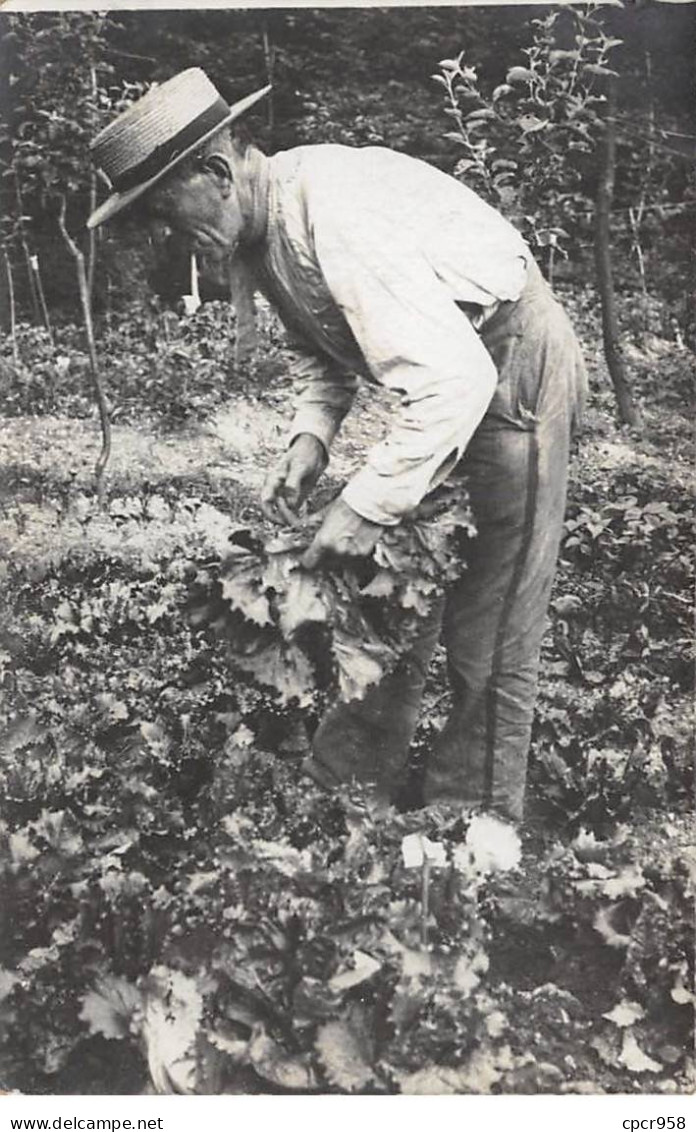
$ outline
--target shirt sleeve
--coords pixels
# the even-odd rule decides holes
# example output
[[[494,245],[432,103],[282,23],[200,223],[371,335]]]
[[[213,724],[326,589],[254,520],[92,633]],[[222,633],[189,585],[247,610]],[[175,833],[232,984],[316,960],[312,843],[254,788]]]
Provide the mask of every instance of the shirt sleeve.
[[[295,398],[295,413],[288,438],[288,447],[301,433],[308,433],[316,437],[323,445],[328,455],[331,444],[352,404],[358,385],[358,378],[344,371],[328,357],[307,353],[301,349],[294,349],[290,369],[290,376],[297,391]]]
[[[367,217],[364,225],[343,224],[329,215],[314,230],[316,254],[331,294],[349,324],[373,379],[400,395],[402,408],[386,439],[371,450],[365,464],[343,491],[344,500],[362,517],[383,525],[394,525],[451,473],[484,415],[497,384],[496,367],[477,334],[408,233],[396,233],[383,218]]]

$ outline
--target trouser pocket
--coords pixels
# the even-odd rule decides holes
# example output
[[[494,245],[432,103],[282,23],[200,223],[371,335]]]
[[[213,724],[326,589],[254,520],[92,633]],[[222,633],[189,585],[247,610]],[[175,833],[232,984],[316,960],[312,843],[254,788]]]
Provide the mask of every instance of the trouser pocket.
[[[498,384],[485,418],[484,427],[511,427],[532,431],[544,417],[567,412],[575,427],[579,424],[583,413],[587,387],[587,377],[578,341],[569,318],[536,270],[520,300],[503,306],[483,329],[482,340],[497,368]]]

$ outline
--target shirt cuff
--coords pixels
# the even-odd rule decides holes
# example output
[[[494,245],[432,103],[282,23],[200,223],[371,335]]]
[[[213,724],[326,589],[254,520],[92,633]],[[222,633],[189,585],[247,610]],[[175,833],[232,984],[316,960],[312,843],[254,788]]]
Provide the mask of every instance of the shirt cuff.
[[[367,465],[352,478],[342,492],[342,499],[361,517],[382,526],[396,526],[408,512],[413,510],[420,500],[412,500],[409,492],[409,499],[398,497],[404,493],[397,491],[392,477],[382,477]]]
[[[320,441],[325,449],[328,457],[331,444],[340,426],[343,414],[340,417],[327,407],[312,406],[300,407],[293,420],[288,439],[288,447],[301,434],[306,433],[312,435]]]
[[[454,447],[444,460],[436,455],[417,467],[394,474],[382,474],[369,464],[363,467],[351,480],[341,493],[345,501],[359,516],[384,526],[395,526],[406,516],[415,511],[422,499],[447,479],[460,459],[461,452]]]

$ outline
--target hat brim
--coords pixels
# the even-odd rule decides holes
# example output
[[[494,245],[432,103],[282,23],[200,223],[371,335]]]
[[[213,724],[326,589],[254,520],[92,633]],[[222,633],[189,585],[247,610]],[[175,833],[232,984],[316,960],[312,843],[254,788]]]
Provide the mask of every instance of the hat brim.
[[[226,117],[184,150],[171,159],[163,169],[145,181],[123,192],[115,192],[90,215],[85,226],[89,229],[93,229],[107,222],[129,207],[188,157],[194,153],[211,138],[248,110],[257,102],[271,91],[271,85],[267,86],[247,96],[230,107],[230,112]]]

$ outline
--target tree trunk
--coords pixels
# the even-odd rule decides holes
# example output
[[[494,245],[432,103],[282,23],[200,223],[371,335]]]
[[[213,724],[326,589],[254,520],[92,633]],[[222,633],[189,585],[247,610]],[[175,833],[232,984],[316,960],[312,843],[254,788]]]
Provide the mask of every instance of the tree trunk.
[[[91,375],[99,411],[102,435],[102,448],[95,466],[95,473],[99,500],[103,503],[104,493],[103,475],[111,450],[111,427],[108,407],[99,369],[93,327],[88,282],[84,254],[70,235],[66,226],[66,201],[62,197],[59,218],[59,227],[64,240],[75,261],[80,297],[87,340]]]
[[[616,157],[615,108],[615,79],[611,77],[608,84],[605,130],[602,148],[600,174],[596,205],[595,226],[595,255],[598,286],[601,300],[604,350],[609,373],[614,387],[621,422],[638,428],[642,426],[641,416],[633,401],[626,373],[621,347],[616,308],[611,252],[611,212],[614,196]]]

